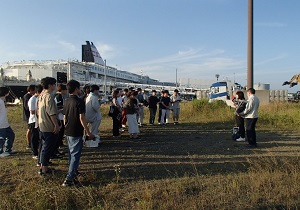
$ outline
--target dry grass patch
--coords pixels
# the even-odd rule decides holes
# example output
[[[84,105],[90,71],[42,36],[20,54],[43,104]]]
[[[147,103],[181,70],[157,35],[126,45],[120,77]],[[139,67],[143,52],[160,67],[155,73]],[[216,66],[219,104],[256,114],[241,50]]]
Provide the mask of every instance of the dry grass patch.
[[[1,170],[0,175],[1,184],[0,189],[1,198],[0,203],[0,209],[177,209],[296,209],[300,207],[299,202],[300,176],[299,151],[300,147],[299,134],[294,131],[299,129],[299,104],[272,104],[260,107],[260,115],[257,134],[259,147],[255,149],[246,149],[243,142],[235,142],[231,140],[230,129],[234,126],[233,110],[221,103],[210,105],[200,100],[182,104],[181,113],[181,124],[164,126],[145,126],[141,128],[142,141],[132,141],[126,131],[120,139],[112,139],[112,120],[107,116],[108,106],[102,107],[103,118],[100,129],[103,145],[98,148],[84,148],[80,169],[81,175],[79,179],[83,187],[73,188],[64,188],[60,186],[64,179],[67,169],[67,158],[53,161],[56,172],[53,176],[45,179],[38,175],[35,163],[26,147],[25,138],[26,124],[21,121],[21,107],[12,107],[8,109],[10,122],[16,134],[15,148],[20,152],[10,157],[0,159]],[[146,123],[149,115],[147,108],[146,113]]]

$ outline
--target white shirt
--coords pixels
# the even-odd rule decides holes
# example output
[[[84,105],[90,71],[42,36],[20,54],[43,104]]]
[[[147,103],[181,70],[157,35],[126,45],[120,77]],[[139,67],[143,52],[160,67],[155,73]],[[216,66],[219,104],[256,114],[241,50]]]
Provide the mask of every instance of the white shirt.
[[[245,118],[258,118],[258,110],[260,101],[259,100],[257,96],[255,95],[250,95],[248,98],[248,99],[245,110],[244,111],[240,113]]]
[[[122,103],[123,107],[127,106],[125,105],[128,99],[127,95],[123,95],[122,98]]]
[[[123,106],[122,100],[123,102],[123,99],[120,95],[117,99],[118,103],[121,107],[123,107],[122,104]]]
[[[10,126],[8,122],[7,113],[7,112],[4,101],[2,101],[4,100],[0,98],[0,129],[7,128]]]
[[[172,95],[170,98],[170,102],[172,103],[172,109],[176,109],[180,108],[180,104],[181,98],[179,95],[174,96],[176,95]]]
[[[30,114],[28,122],[28,124],[35,123],[37,120],[36,114],[32,114],[31,111],[36,111],[37,105],[37,98],[36,96],[32,96],[29,100],[28,102],[28,106],[29,108]]]
[[[88,123],[94,122],[96,121],[100,121],[102,120],[102,116],[100,111],[100,107],[98,97],[99,96],[91,92],[86,99],[86,109],[85,118]]]

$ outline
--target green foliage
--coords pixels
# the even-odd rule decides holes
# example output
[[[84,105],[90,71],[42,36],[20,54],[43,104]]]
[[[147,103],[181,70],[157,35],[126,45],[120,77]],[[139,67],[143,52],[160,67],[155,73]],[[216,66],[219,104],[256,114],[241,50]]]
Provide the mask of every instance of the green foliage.
[[[269,129],[292,130],[299,130],[300,128],[300,107],[298,103],[271,103],[268,105],[262,105],[259,109],[259,118],[258,122],[261,127],[265,129]]]
[[[217,100],[213,101],[210,103],[206,100],[204,99],[200,99],[202,100],[193,100],[192,103],[194,109],[198,111],[214,111],[218,109],[223,109],[227,108],[227,106],[225,102],[221,100]]]

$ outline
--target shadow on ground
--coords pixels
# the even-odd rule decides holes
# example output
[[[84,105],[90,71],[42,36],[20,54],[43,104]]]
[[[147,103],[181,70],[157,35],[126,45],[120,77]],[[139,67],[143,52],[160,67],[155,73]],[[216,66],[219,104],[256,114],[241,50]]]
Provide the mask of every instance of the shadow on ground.
[[[102,132],[102,145],[98,148],[84,148],[80,169],[82,173],[95,179],[100,179],[104,182],[108,182],[114,179],[130,181],[138,179],[145,180],[181,177],[184,176],[192,176],[202,174],[221,174],[241,172],[247,171],[249,166],[249,159],[266,156],[273,156],[275,152],[277,157],[292,157],[297,156],[297,152],[300,146],[297,135],[282,131],[270,132],[272,131],[257,131],[258,148],[252,149],[246,148],[247,142],[236,142],[231,139],[231,128],[225,123],[221,124],[211,123],[202,124],[196,123],[185,123],[177,125],[171,125],[161,126],[157,125],[151,126],[145,126],[141,128],[142,140],[131,140],[126,130],[120,139],[112,139],[110,131]],[[94,174],[90,176],[88,174]]]

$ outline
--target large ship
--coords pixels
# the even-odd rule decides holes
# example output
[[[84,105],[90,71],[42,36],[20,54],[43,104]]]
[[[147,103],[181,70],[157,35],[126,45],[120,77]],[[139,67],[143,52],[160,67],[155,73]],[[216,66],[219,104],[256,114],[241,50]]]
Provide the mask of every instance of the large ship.
[[[86,45],[82,45],[82,60],[42,60],[44,61],[35,60],[11,62],[6,62],[0,66],[0,86],[8,86],[11,90],[11,98],[21,98],[26,92],[27,86],[31,84],[39,84],[41,79],[48,76],[56,78],[58,83],[67,83],[67,80],[74,79],[80,82],[82,86],[89,84],[96,84],[100,86],[101,93],[110,94],[111,90],[121,84],[147,84],[152,85],[175,86],[175,83],[161,82],[157,80],[149,78],[149,77],[117,69],[117,68],[106,65],[106,62],[101,56],[93,42],[86,41]]]

